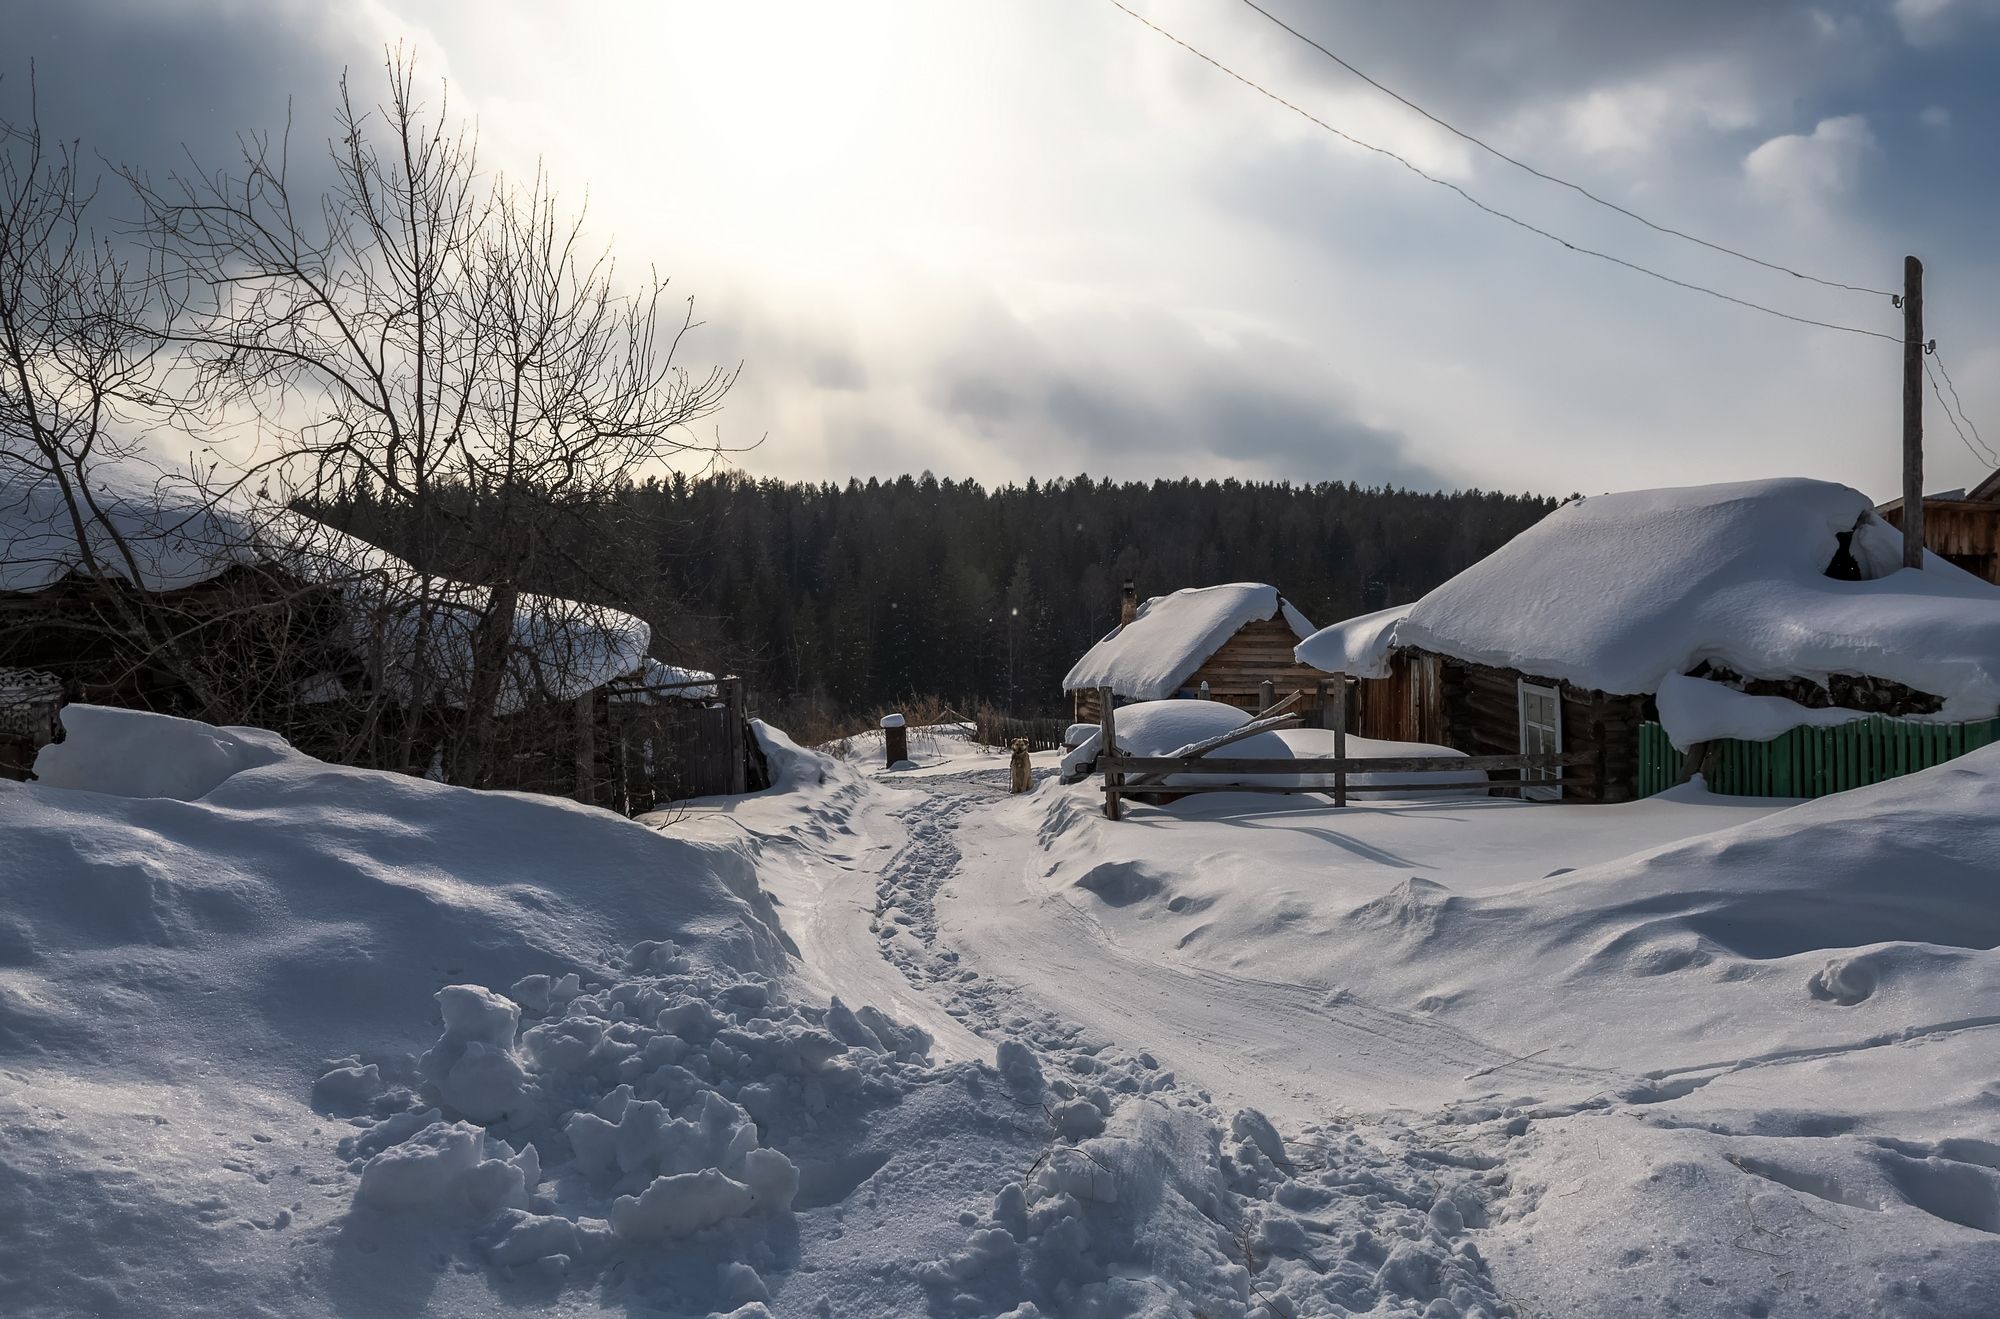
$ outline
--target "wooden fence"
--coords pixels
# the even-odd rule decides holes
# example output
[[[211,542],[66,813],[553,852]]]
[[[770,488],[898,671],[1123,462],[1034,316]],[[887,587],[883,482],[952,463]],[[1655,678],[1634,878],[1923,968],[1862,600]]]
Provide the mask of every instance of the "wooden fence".
[[[1796,728],[1764,743],[1729,739],[1706,743],[1697,759],[1709,791],[1728,795],[1812,798],[1881,782],[1940,764],[2000,739],[2000,719],[1958,724],[1927,723],[1876,716],[1833,726]],[[1646,797],[1689,780],[1693,771],[1688,754],[1674,748],[1660,724],[1648,722],[1640,728],[1639,793]]]
[[[605,788],[598,793],[601,802],[631,816],[690,798],[718,795],[738,795],[763,785],[754,772],[742,679],[727,676],[713,681],[650,685],[644,691],[649,700],[614,700],[609,703],[608,773]]]
[[[1006,748],[1017,738],[1026,738],[1031,752],[1063,749],[1063,737],[1069,725],[1067,720],[1059,718],[1020,718],[981,710],[974,719],[975,740],[981,745]]]
[[[1106,816],[1121,819],[1121,798],[1172,798],[1189,794],[1217,792],[1332,795],[1336,807],[1345,807],[1349,796],[1450,792],[1524,796],[1539,790],[1561,791],[1564,786],[1595,774],[1599,756],[1595,750],[1562,753],[1463,756],[1347,757],[1344,702],[1332,702],[1335,755],[1327,757],[1280,759],[1230,757],[1199,754],[1141,757],[1100,752],[1095,767],[1102,774]],[[1460,781],[1434,784],[1350,785],[1349,776],[1374,773],[1457,775]],[[1116,716],[1107,692],[1103,696],[1099,747],[1116,748]],[[1229,776],[1234,782],[1164,784],[1166,776],[1190,774]],[[1501,773],[1515,776],[1464,781],[1465,775]],[[1256,784],[1259,777],[1293,780],[1285,783]],[[1309,776],[1328,777],[1331,783],[1299,782]]]

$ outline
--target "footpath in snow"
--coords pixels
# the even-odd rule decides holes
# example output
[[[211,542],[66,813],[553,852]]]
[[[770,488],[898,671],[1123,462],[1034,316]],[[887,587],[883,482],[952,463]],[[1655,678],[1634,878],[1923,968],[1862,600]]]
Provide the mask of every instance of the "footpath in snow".
[[[1413,800],[1338,811],[1312,799],[1194,798],[1106,822],[1090,786],[1044,785],[1035,795],[955,814],[957,863],[931,918],[938,942],[977,978],[1123,1042],[1140,1039],[1187,1084],[1268,1113],[1293,1148],[1364,1137],[1409,1168],[1476,1169],[1461,1215],[1509,1305],[1529,1314],[1986,1314],[2000,1272],[2000,1016],[2000,904],[2000,752],[1989,751],[1911,778],[1804,805],[1714,797],[1692,788],[1624,807],[1549,807],[1497,800]],[[1302,1313],[1326,1299],[1301,1285]]]

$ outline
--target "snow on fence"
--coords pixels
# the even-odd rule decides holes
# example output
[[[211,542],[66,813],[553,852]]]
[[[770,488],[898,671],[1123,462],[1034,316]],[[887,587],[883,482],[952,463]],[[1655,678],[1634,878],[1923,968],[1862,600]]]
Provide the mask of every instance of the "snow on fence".
[[[1688,781],[1698,767],[1710,791],[1726,795],[1813,798],[1874,784],[1932,767],[2000,739],[2000,719],[1956,724],[1929,723],[1876,716],[1839,725],[1798,727],[1764,743],[1726,738],[1702,744],[1697,758],[1674,747],[1660,723],[1648,722],[1640,727],[1639,795],[1649,796]]]
[[[1600,760],[1599,751],[1471,756],[1347,757],[1344,702],[1331,704],[1335,753],[1333,757],[1233,758],[1208,754],[1208,742],[1167,756],[1138,756],[1099,752],[1095,767],[1103,776],[1106,816],[1120,819],[1122,797],[1155,799],[1214,792],[1332,795],[1336,807],[1346,807],[1348,796],[1452,792],[1558,798],[1564,785],[1596,775]],[[1371,774],[1425,774],[1452,776],[1436,785],[1349,783],[1349,776]],[[1215,740],[1217,747],[1264,728],[1296,721],[1296,716],[1282,712],[1295,697],[1272,708],[1271,715]],[[1101,689],[1100,747],[1116,748],[1115,712],[1109,690]],[[1229,777],[1232,782],[1167,783],[1167,777],[1192,774]],[[1508,772],[1518,777],[1464,782],[1470,772]],[[1281,781],[1264,784],[1253,781],[1262,776]]]

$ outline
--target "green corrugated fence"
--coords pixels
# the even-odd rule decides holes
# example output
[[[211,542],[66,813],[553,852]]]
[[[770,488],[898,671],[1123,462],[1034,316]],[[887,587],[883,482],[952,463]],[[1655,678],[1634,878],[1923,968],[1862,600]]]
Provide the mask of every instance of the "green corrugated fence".
[[[1876,716],[1830,727],[1800,727],[1767,742],[1724,740],[1714,744],[1706,784],[1711,791],[1729,795],[1812,798],[1876,783],[1937,765],[2000,739],[2000,719],[1972,723],[1934,724]],[[1649,796],[1686,781],[1685,753],[1673,747],[1660,724],[1649,722],[1640,727],[1639,795]]]

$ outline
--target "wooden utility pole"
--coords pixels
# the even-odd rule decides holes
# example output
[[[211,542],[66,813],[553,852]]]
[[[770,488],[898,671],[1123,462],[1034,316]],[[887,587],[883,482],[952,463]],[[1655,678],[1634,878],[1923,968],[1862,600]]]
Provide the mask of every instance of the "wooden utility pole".
[[[1334,758],[1339,764],[1335,771],[1334,799],[1336,807],[1345,807],[1347,803],[1347,777],[1344,763],[1347,757],[1347,675],[1342,672],[1333,675],[1334,705],[1333,731],[1334,735]]]
[[[1098,754],[1101,758],[1118,756],[1112,689],[1108,686],[1097,689],[1100,711],[1100,737]],[[1119,789],[1123,779],[1122,774],[1108,769],[1104,772],[1105,794],[1105,815],[1114,822],[1121,817]]]
[[[1924,362],[1922,264],[1916,256],[1908,255],[1905,264],[1905,288],[1902,300],[1905,328],[1903,394],[1903,484],[1902,527],[1904,539],[1903,565],[1910,568],[1922,568],[1924,539],[1922,424]]]

